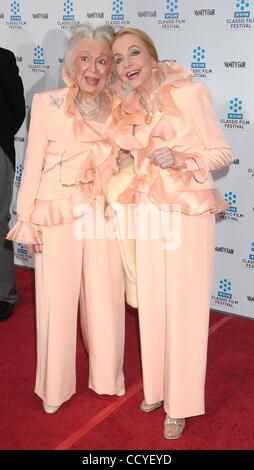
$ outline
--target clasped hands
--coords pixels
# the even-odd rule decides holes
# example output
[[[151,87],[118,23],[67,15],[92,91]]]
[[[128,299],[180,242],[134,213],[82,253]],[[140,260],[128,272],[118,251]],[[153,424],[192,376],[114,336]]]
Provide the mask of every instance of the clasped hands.
[[[177,160],[176,153],[167,147],[163,147],[155,150],[149,154],[147,156],[154,165],[158,166],[163,169],[171,168],[174,169],[186,169],[186,162]],[[120,169],[130,164],[130,160],[133,160],[130,152],[126,150],[120,149],[118,153],[118,156],[116,160],[118,165]]]
[[[174,169],[182,169],[186,168],[186,166],[185,162],[177,162],[176,156],[175,154],[170,148],[166,147],[161,147],[163,148],[157,149],[155,150],[148,155],[147,156],[154,165],[158,166],[163,169],[171,168]]]

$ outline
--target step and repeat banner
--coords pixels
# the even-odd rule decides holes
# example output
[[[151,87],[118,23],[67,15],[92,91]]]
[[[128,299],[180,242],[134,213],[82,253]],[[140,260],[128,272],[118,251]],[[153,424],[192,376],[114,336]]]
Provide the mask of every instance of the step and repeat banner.
[[[108,24],[113,25],[116,29],[131,26],[143,29],[153,38],[158,50],[160,60],[173,60],[191,69],[196,79],[206,82],[212,93],[220,124],[234,150],[235,159],[230,168],[214,175],[218,187],[230,205],[227,212],[217,217],[217,237],[215,251],[215,273],[210,306],[215,310],[254,317],[254,138],[253,127],[254,119],[254,2],[243,0],[94,0],[90,2],[83,0],[2,0],[0,4],[0,18],[1,46],[11,49],[15,54],[24,85],[28,117],[33,93],[63,86],[61,79],[61,70],[66,42],[71,25],[87,22],[93,25]],[[22,175],[24,154],[27,140],[28,118],[16,136],[17,159],[14,192],[12,224],[15,222],[15,201]],[[16,243],[15,250],[16,264],[31,267],[34,262],[27,252],[26,247]]]

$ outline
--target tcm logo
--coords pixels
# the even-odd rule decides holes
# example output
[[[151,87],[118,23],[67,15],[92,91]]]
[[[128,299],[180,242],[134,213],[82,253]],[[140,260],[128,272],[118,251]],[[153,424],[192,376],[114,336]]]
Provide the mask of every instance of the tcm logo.
[[[178,19],[179,17],[179,10],[178,12],[179,5],[179,1],[177,0],[166,0],[166,8],[167,12],[165,14],[165,18],[168,19]]]
[[[250,251],[249,255],[243,258],[242,261],[243,264],[246,268],[254,270],[254,242],[251,242],[250,245]]]
[[[250,6],[250,1],[244,0],[238,0],[235,5],[237,9],[238,10],[234,12],[234,18],[246,18],[250,17],[250,12],[249,8]]]
[[[74,11],[73,5],[73,1],[69,0],[65,0],[63,6],[64,13],[63,16],[63,20],[72,21],[74,20],[73,10]]]
[[[251,245],[250,252],[251,250],[250,256],[249,254],[249,259],[253,261],[254,261],[254,242],[252,242]]]
[[[14,0],[10,5],[11,12],[10,19],[12,21],[21,21],[20,8],[20,4],[16,1]]]
[[[18,164],[16,167],[16,171],[15,182],[20,183],[21,181],[23,170],[23,166],[22,164]]]
[[[17,253],[21,255],[27,255],[28,252],[27,249],[26,245],[24,245],[20,243],[18,243],[17,246]]]
[[[112,12],[111,19],[114,20],[122,20],[124,19],[123,8],[123,0],[113,0],[112,5]]]
[[[224,197],[227,202],[229,203],[229,207],[228,212],[232,212],[236,213],[237,212],[237,208],[235,204],[236,204],[236,194],[232,193],[234,192],[229,191],[228,193],[225,193]]]
[[[232,99],[231,99],[229,104],[229,108],[230,112],[228,114],[228,119],[243,119],[243,114],[241,113],[243,105],[243,104],[242,100],[236,97]]]
[[[44,64],[45,62],[43,57],[44,55],[43,47],[42,47],[38,45],[34,48],[34,58],[33,63],[37,65],[39,64],[40,65]]]
[[[194,69],[204,69],[206,68],[205,57],[205,49],[200,46],[197,47],[193,49],[193,54],[192,59],[193,57],[193,61],[191,64],[191,68]]]
[[[222,279],[224,280],[220,280],[219,286],[218,297],[222,297],[227,299],[231,299],[232,298],[231,289],[231,282],[226,279]]]

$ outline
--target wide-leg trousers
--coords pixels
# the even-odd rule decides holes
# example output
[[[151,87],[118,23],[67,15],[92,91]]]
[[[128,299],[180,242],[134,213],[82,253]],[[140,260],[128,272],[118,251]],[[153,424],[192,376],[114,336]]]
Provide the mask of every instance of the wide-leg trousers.
[[[85,344],[87,348],[89,357],[89,387],[101,394],[114,394],[120,389],[124,382],[123,372],[124,334],[124,276],[117,240],[99,239],[77,239],[74,235],[73,222],[65,224],[46,227],[41,227],[43,243],[43,252],[35,255],[37,327],[37,363],[35,393],[50,406],[57,406],[69,399],[76,390],[76,339],[78,303],[80,299],[80,311],[81,325]]]
[[[161,232],[159,239],[153,239],[149,235],[146,240],[137,235],[136,252],[137,283],[144,394],[145,402],[150,404],[163,400],[165,412],[172,418],[180,418],[204,414],[204,393],[206,369],[210,293],[213,262],[215,217],[211,214],[192,216],[178,214],[178,224],[174,223],[173,218],[176,214],[169,215],[172,234],[177,229],[177,239],[172,243],[166,240],[165,233]],[[137,226],[141,225],[139,211],[137,211]]]

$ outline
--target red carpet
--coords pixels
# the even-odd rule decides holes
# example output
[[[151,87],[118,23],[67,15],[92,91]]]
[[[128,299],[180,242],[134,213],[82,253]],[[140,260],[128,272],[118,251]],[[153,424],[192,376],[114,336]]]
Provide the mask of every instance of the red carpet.
[[[230,317],[213,313],[211,317],[206,398],[206,415],[188,419],[186,429],[180,440],[167,442],[162,435],[163,410],[160,409],[150,414],[144,414],[139,409],[142,393],[137,315],[136,310],[128,309],[126,321],[126,347],[125,370],[127,393],[123,398],[99,396],[87,389],[87,359],[80,337],[78,338],[77,359],[77,394],[54,415],[46,415],[42,408],[40,399],[33,393],[35,369],[35,327],[34,314],[33,271],[17,268],[18,287],[20,299],[12,317],[0,324],[1,358],[0,364],[1,388],[0,413],[0,449],[168,449],[254,449],[253,427],[254,417],[254,353],[254,321],[238,317]]]

